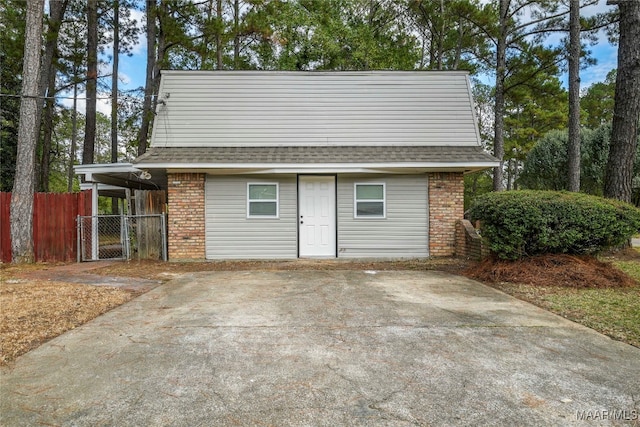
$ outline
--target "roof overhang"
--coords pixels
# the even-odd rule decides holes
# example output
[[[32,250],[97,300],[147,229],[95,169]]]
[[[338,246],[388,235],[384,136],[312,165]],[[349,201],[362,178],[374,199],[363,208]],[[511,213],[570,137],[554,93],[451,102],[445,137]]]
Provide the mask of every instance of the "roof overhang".
[[[463,164],[457,163],[403,164],[327,164],[323,165],[311,164],[219,164],[212,163],[187,165],[178,163],[156,164],[144,164],[151,169],[164,169],[171,173],[206,173],[215,175],[240,174],[300,174],[353,173],[415,174],[433,172],[455,172],[470,173],[498,166],[499,162],[486,162],[484,163]]]
[[[500,166],[498,160],[477,146],[326,146],[238,147],[153,147],[134,161],[135,167],[176,172],[200,172],[214,174],[325,173],[397,173],[458,172],[467,173]]]
[[[155,190],[166,188],[166,173],[164,168],[156,169],[146,167],[137,167],[130,163],[114,163],[110,164],[102,164],[74,165],[75,174],[83,177],[81,189],[92,189],[96,183],[97,188],[101,195],[122,196],[126,189]]]

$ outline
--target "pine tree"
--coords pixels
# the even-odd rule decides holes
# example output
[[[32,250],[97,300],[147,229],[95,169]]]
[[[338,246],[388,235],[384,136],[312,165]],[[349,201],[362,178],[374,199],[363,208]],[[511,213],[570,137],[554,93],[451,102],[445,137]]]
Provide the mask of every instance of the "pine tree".
[[[10,224],[12,244],[12,257],[14,263],[25,263],[34,261],[33,235],[33,210],[35,175],[35,152],[37,144],[39,127],[37,121],[38,104],[41,100],[39,96],[40,70],[43,24],[44,0],[28,0],[27,2],[23,73],[18,140],[18,147],[16,163],[16,169],[10,209]]]

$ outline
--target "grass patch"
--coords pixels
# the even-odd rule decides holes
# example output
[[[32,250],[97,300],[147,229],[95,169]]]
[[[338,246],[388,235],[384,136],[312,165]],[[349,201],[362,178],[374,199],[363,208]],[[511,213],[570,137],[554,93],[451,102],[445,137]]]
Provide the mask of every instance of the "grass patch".
[[[622,288],[589,289],[552,286],[539,286],[527,284],[502,282],[487,284],[519,299],[529,302],[575,322],[579,323],[617,340],[640,348],[640,285]]]
[[[618,268],[636,280],[640,282],[640,261],[614,261],[613,264]]]
[[[558,266],[544,265],[544,269],[534,269],[531,260],[509,264],[499,263],[492,267],[486,264],[481,266],[482,281],[515,297],[527,301],[571,320],[589,327],[614,339],[625,342],[640,348],[640,251],[636,248],[607,255],[599,261],[593,260],[575,259]],[[560,276],[557,267],[561,267]]]
[[[527,301],[571,320],[589,327],[614,339],[625,342],[640,348],[640,285],[632,287],[597,289],[572,288],[547,286],[543,287],[527,284],[504,283],[489,284],[519,299]]]
[[[601,332],[615,339],[640,347],[640,286],[632,288],[618,289],[586,289],[581,291],[573,290],[567,290],[551,294],[546,297],[550,309],[570,319]]]

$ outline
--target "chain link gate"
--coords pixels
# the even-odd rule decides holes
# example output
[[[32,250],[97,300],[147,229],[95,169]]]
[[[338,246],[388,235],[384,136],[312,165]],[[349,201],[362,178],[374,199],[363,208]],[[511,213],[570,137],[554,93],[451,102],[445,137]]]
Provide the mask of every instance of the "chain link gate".
[[[78,216],[77,220],[78,232],[78,261],[114,260],[149,259],[167,260],[166,218],[164,214],[150,214],[148,215],[112,215]]]

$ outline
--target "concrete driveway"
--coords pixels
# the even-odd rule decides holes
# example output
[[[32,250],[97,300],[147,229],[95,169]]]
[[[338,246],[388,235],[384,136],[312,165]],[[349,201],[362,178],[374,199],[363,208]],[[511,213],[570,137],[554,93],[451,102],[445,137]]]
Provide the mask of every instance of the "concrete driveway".
[[[640,351],[470,280],[437,272],[264,271],[256,272],[209,272],[181,276],[19,358],[13,367],[3,369],[0,378],[0,425],[149,426],[220,426],[457,425],[637,425],[640,402]]]

